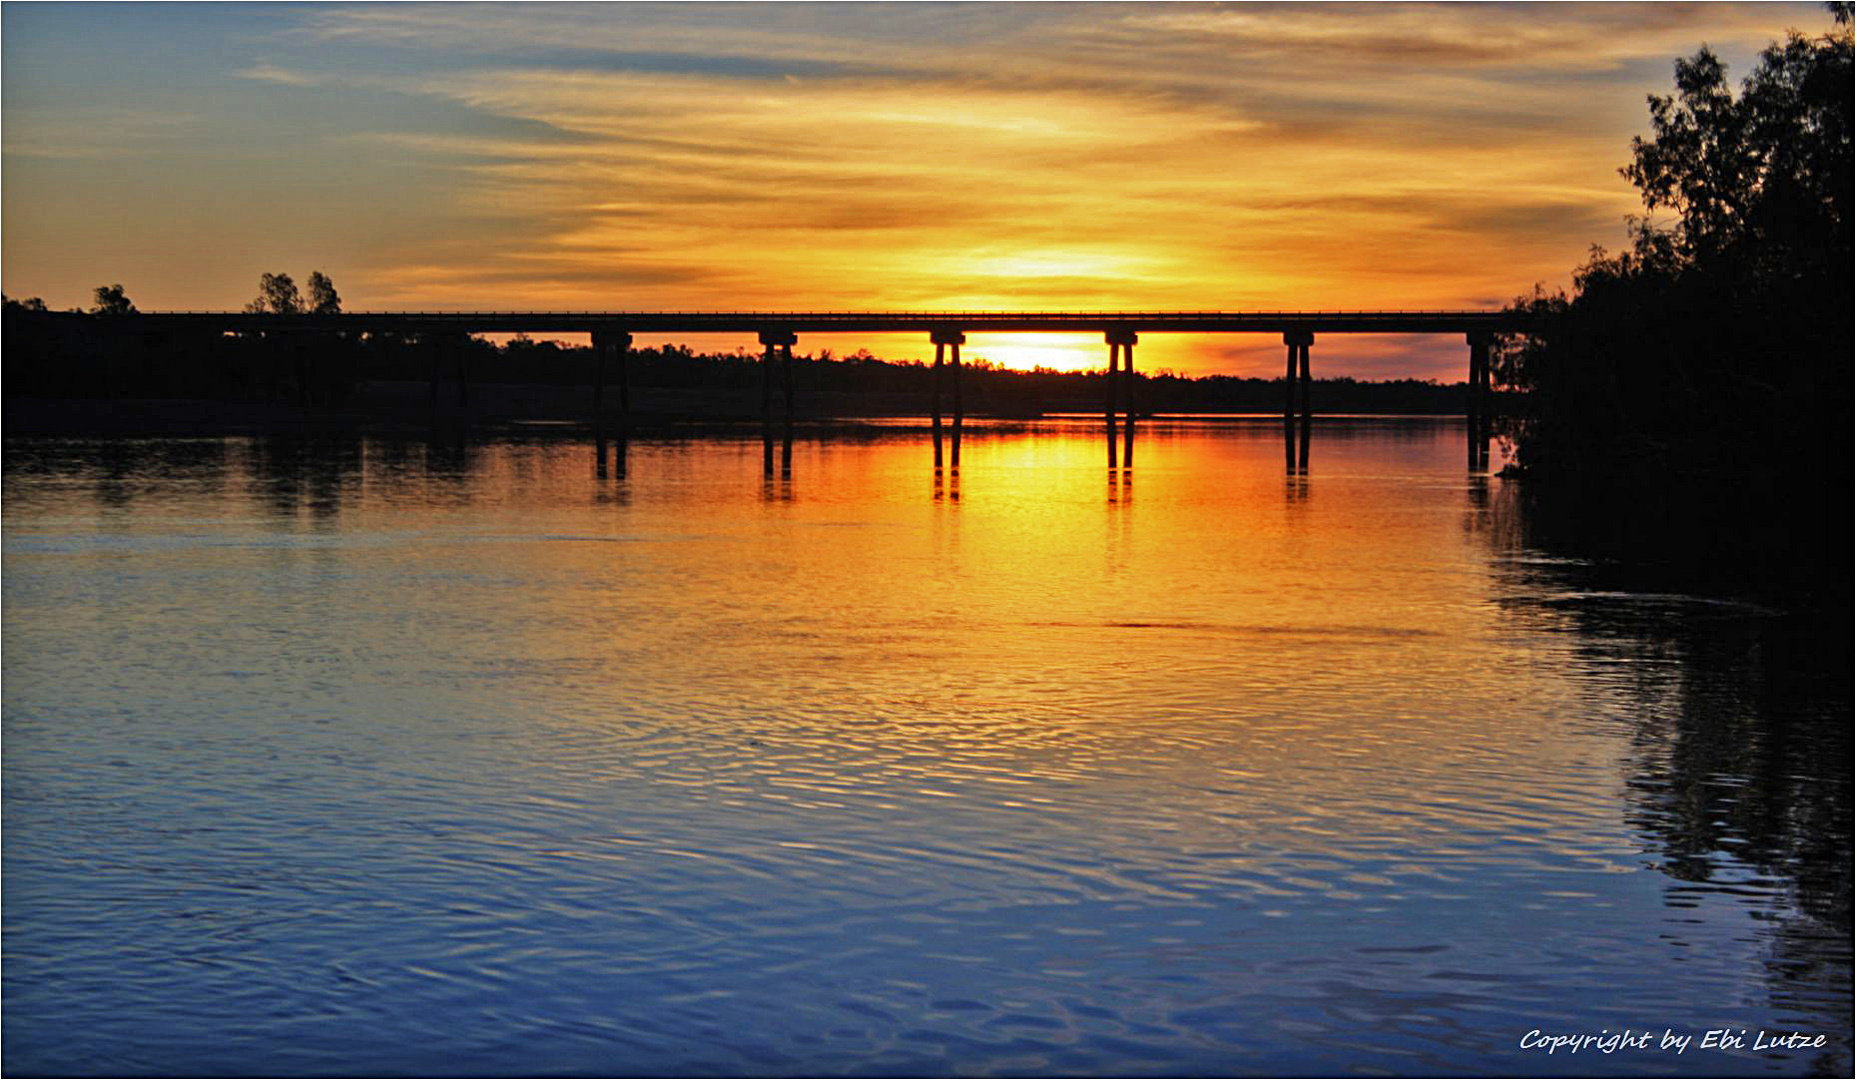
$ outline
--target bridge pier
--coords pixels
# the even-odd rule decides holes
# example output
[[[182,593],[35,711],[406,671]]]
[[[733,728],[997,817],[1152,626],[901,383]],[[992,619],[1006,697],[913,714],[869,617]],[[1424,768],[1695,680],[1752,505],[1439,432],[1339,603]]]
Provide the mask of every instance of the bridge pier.
[[[1108,365],[1104,379],[1104,402],[1108,468],[1114,470],[1117,466],[1117,393],[1120,358],[1120,344],[1111,334],[1106,334],[1110,348]]]
[[[774,363],[782,362],[786,416],[791,432],[795,397],[792,351],[797,332],[929,332],[937,347],[933,384],[933,423],[937,465],[942,465],[945,379],[953,378],[953,465],[957,470],[965,417],[960,351],[968,325],[987,332],[1128,332],[1127,343],[1112,339],[1104,387],[1107,454],[1112,466],[1130,466],[1142,385],[1131,356],[1135,331],[1195,333],[1280,333],[1287,348],[1284,417],[1293,440],[1299,411],[1305,433],[1313,418],[1312,346],[1314,333],[1465,334],[1471,351],[1465,408],[1472,461],[1487,461],[1493,439],[1493,337],[1515,325],[1499,310],[1452,311],[1204,312],[1162,311],[1090,312],[651,312],[388,312],[279,315],[247,312],[145,312],[121,318],[127,333],[200,333],[218,342],[227,332],[244,336],[236,350],[255,365],[274,399],[283,398],[295,358],[289,336],[387,334],[406,338],[410,346],[429,347],[430,403],[435,413],[447,362],[455,364],[459,407],[470,406],[471,361],[462,344],[470,334],[529,332],[591,334],[595,338],[594,413],[603,417],[608,368],[617,353],[620,411],[629,417],[627,366],[631,332],[758,333],[764,348],[761,419],[770,440],[774,421]],[[312,373],[297,372],[295,386],[313,402],[327,402],[330,378],[347,372],[319,367]],[[48,311],[31,317],[52,325],[68,316]]]
[[[1472,333],[1465,337],[1470,349],[1469,376],[1467,380],[1466,403],[1467,463],[1470,470],[1488,469],[1489,443],[1492,432],[1491,409],[1490,334]]]
[[[944,344],[937,342],[935,358],[932,370],[932,433],[934,460],[934,466],[939,471],[943,465],[942,390],[942,377],[945,348]]]
[[[936,352],[932,372],[932,433],[934,465],[938,472],[943,466],[942,388],[943,369],[945,346],[942,342],[936,342]]]
[[[1284,420],[1287,426],[1294,422],[1300,385],[1301,419],[1306,426],[1312,420],[1310,347],[1315,336],[1310,331],[1285,331],[1282,339],[1287,348],[1286,361]]]
[[[1139,338],[1135,330],[1129,329],[1114,329],[1106,332],[1105,339],[1111,349],[1111,396],[1113,401],[1114,387],[1118,381],[1115,376],[1115,353],[1120,350],[1122,359],[1120,385],[1124,412],[1122,436],[1123,440],[1123,468],[1132,467],[1136,419],[1136,378],[1132,351]],[[1111,468],[1115,465],[1113,447],[1114,435],[1112,418],[1111,423]]]
[[[953,415],[952,420],[950,454],[950,467],[953,473],[958,474],[961,464],[961,450],[964,413],[962,379],[961,345],[964,341],[964,334],[961,339],[949,341]]]
[[[596,423],[604,419],[603,399],[609,358],[616,359],[616,364],[622,426],[629,421],[629,400],[628,353],[633,340],[629,333],[613,330],[595,330],[591,336],[595,355],[594,408]]]
[[[1494,418],[1496,409],[1493,393],[1493,378],[1491,360],[1492,339],[1485,339],[1480,374],[1480,394],[1483,404],[1480,412],[1484,419],[1484,438],[1492,441],[1494,437]],[[1486,440],[1484,447],[1484,458],[1487,465],[1488,445]]]
[[[797,341],[797,335],[790,331],[761,331],[757,338],[764,347],[762,394],[762,418],[764,461],[764,472],[770,476],[773,470],[772,397],[775,360],[784,357],[785,385],[785,423],[784,458],[790,468],[793,402],[792,387],[792,347]]]
[[[1310,350],[1315,335],[1310,330],[1285,331],[1282,338],[1287,350],[1286,359],[1284,424],[1286,472],[1303,473],[1307,472],[1312,423],[1311,389],[1312,385]],[[1298,398],[1300,402],[1301,422],[1297,423]]]
[[[1284,419],[1286,429],[1292,424],[1294,415],[1298,352],[1300,335],[1294,332],[1284,332],[1283,341],[1287,348],[1286,361]]]
[[[1313,343],[1313,333],[1305,333],[1300,346],[1300,390],[1302,423],[1306,439],[1312,421],[1312,383],[1310,350]]]
[[[952,348],[956,374],[955,392],[956,408],[956,420],[953,464],[956,469],[959,465],[959,438],[960,396],[958,372],[960,345],[965,342],[964,332],[957,330],[932,330],[930,337],[936,348],[935,360],[932,372],[932,432],[935,468],[940,469],[943,464],[942,387],[945,350]]]
[[[782,447],[782,477],[787,480],[791,475],[793,441],[794,411],[793,354],[790,342],[782,347],[783,365],[784,418]]]

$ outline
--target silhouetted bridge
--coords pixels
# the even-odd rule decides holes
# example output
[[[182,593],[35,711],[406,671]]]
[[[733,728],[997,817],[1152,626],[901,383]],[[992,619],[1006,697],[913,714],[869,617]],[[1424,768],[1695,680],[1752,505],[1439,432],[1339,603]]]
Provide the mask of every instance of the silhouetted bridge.
[[[328,315],[283,315],[240,312],[148,312],[136,317],[154,329],[250,331],[278,330],[503,333],[681,332],[688,333],[757,333],[770,330],[804,333],[993,331],[1002,332],[1093,332],[1113,330],[1186,333],[1324,332],[1333,333],[1492,333],[1506,328],[1503,312],[1469,311],[1122,312],[1116,311],[1008,312],[958,311],[936,312],[497,312],[350,312]]]
[[[285,315],[238,312],[151,312],[123,318],[147,333],[256,333],[281,339],[334,332],[385,332],[420,336],[435,342],[431,397],[436,405],[444,355],[467,335],[489,333],[590,333],[598,358],[593,389],[596,415],[601,409],[609,360],[616,363],[622,415],[629,408],[625,358],[636,333],[754,333],[764,348],[763,421],[771,429],[774,368],[782,367],[788,425],[792,417],[792,348],[801,333],[926,333],[936,347],[932,419],[937,466],[942,461],[942,399],[944,363],[949,369],[953,405],[952,460],[958,468],[962,419],[960,348],[967,332],[1101,332],[1110,348],[1104,394],[1112,466],[1120,411],[1124,462],[1132,458],[1136,411],[1133,349],[1141,333],[1280,333],[1287,349],[1285,423],[1292,424],[1300,407],[1305,441],[1312,413],[1310,349],[1317,334],[1463,334],[1469,347],[1467,409],[1474,455],[1486,454],[1490,389],[1489,346],[1494,335],[1513,328],[1510,316],[1498,311],[1287,311],[831,312],[765,311],[719,312],[365,312]],[[460,399],[469,394],[462,365],[458,365]]]

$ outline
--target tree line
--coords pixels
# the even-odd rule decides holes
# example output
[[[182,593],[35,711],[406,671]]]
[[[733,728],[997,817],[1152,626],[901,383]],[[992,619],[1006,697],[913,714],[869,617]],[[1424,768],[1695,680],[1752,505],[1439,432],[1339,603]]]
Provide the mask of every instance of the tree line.
[[[5,391],[9,397],[192,398],[289,401],[337,406],[355,401],[368,383],[431,379],[436,352],[416,335],[388,333],[329,333],[273,338],[260,334],[147,335],[111,318],[137,312],[120,284],[99,287],[84,320],[33,318],[50,313],[40,300],[5,300]],[[1097,411],[1103,407],[1102,373],[1006,369],[979,358],[964,364],[963,387],[969,409],[1027,416],[1049,411]],[[518,335],[500,345],[476,338],[466,339],[461,360],[471,382],[589,386],[598,376],[593,349]],[[824,350],[795,356],[795,386],[802,393],[913,395],[925,408],[934,372],[920,361],[890,362],[861,349],[842,358]],[[627,357],[628,379],[639,388],[748,390],[763,380],[762,358],[746,351],[703,354],[669,343],[633,348]],[[1282,380],[1218,375],[1191,377],[1162,371],[1140,374],[1139,407],[1150,412],[1277,412],[1284,399]],[[1464,408],[1464,386],[1425,380],[1362,381],[1340,378],[1316,380],[1313,397],[1320,411],[1336,413],[1457,414]],[[318,270],[301,291],[289,274],[263,274],[248,313],[339,314],[341,300],[331,279]],[[458,372],[449,359],[438,374],[449,382]]]
[[[1633,139],[1631,161],[1619,170],[1641,194],[1647,215],[1630,219],[1630,246],[1616,255],[1597,247],[1574,273],[1572,292],[1537,290],[1510,307],[1530,328],[1507,339],[1493,369],[1502,384],[1528,391],[1530,407],[1510,428],[1522,467],[1545,482],[1594,486],[1772,480],[1827,453],[1849,455],[1852,348],[1852,5],[1830,4],[1835,29],[1813,38],[1794,32],[1767,48],[1735,94],[1721,59],[1706,47],[1675,63],[1675,94],[1649,97],[1652,137]]]
[[[1576,529],[1619,551],[1687,557],[1741,583],[1849,604],[1851,481],[1853,325],[1852,4],[1834,3],[1831,30],[1812,37],[1793,31],[1764,50],[1736,93],[1721,59],[1706,47],[1675,62],[1675,92],[1649,97],[1650,136],[1635,139],[1621,174],[1639,190],[1646,213],[1629,220],[1629,247],[1615,254],[1595,247],[1566,292],[1536,291],[1510,308],[1529,328],[1502,343],[1493,366],[1499,383],[1526,393],[1506,429],[1537,506],[1578,509]]]
[[[290,274],[261,273],[258,296],[244,306],[244,312],[258,314],[340,314],[340,299],[331,280],[320,271],[312,271],[307,281],[308,299],[304,299]],[[139,312],[121,283],[95,287],[93,291],[94,304],[90,309],[74,308],[68,313],[104,316],[132,315]],[[5,311],[26,314],[38,314],[51,312],[41,297],[32,297],[18,301],[4,299]]]

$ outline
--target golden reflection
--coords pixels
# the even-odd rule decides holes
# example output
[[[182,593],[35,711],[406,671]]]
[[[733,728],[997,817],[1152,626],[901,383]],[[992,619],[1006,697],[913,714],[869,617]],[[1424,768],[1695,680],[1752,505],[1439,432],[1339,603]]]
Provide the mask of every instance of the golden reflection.
[[[1294,714],[1303,739],[1350,723],[1267,675],[1290,660],[1281,647],[1321,645],[1324,671],[1371,671],[1378,715],[1421,716],[1425,703],[1402,688],[1437,681],[1471,639],[1455,637],[1486,574],[1477,540],[1458,527],[1464,496],[1455,485],[1362,482],[1393,455],[1418,476],[1462,477],[1461,436],[1455,428],[1324,425],[1324,454],[1337,475],[1313,501],[1309,475],[1284,476],[1276,464],[1281,423],[1155,421],[1145,429],[1139,516],[1133,471],[1101,472],[1101,423],[1086,420],[1025,425],[975,424],[965,469],[977,486],[944,471],[921,500],[928,451],[919,433],[853,444],[802,443],[793,478],[763,477],[753,442],[632,445],[632,499],[604,501],[589,518],[587,444],[368,445],[360,483],[333,478],[281,488],[266,478],[227,485],[223,498],[240,502],[336,491],[345,527],[444,532],[468,505],[474,530],[496,537],[546,580],[596,582],[602,633],[667,663],[674,658],[627,628],[641,606],[667,602],[673,584],[687,609],[738,610],[728,567],[763,564],[771,551],[792,573],[756,592],[753,617],[820,619],[865,643],[869,652],[839,657],[833,670],[870,693],[872,706],[928,745],[956,734],[946,703],[922,696],[906,703],[878,677],[881,664],[911,650],[945,651],[1001,702],[999,723],[962,714],[958,735],[981,760],[1005,754],[1036,775],[1057,764],[1024,758],[1057,741],[1083,747],[1118,738],[1081,712],[1063,721],[1066,730],[1012,726],[1019,677],[1069,686],[1052,655],[1088,660],[1104,648],[1147,665],[1187,665],[1212,681],[1199,689],[1151,686],[1163,712],[1182,693],[1216,692],[1224,680],[1266,678],[1270,691],[1246,709],[1257,721]],[[576,640],[574,604],[539,618],[559,598],[536,597],[536,620],[508,612],[521,634],[495,644],[515,655],[550,654]],[[1143,736],[1179,746],[1211,738],[1193,722]],[[922,525],[929,506],[960,511],[961,534]],[[458,556],[436,543],[397,557],[438,567]],[[924,612],[952,612],[961,624],[959,643],[924,623]],[[698,649],[693,638],[674,662],[701,667],[724,649]],[[751,663],[772,664],[786,645],[746,645]],[[1335,528],[1351,520],[1375,523],[1335,543]],[[1102,579],[1105,542],[1114,549],[1115,577]],[[652,540],[618,547],[584,542],[605,537]],[[577,542],[524,541],[539,531]],[[283,457],[264,455],[267,478]],[[1446,515],[1420,513],[1429,498]]]
[[[945,472],[938,468],[934,474],[934,498],[937,502],[944,500],[957,504],[960,500],[960,475],[957,469]]]
[[[254,507],[279,529],[306,530],[305,502],[336,501],[342,530],[377,540],[367,548],[365,610],[430,610],[435,585],[465,573],[524,586],[447,592],[443,604],[461,630],[447,640],[453,665],[510,676],[472,684],[473,710],[516,718],[593,748],[628,731],[636,744],[609,764],[615,776],[648,768],[638,746],[665,740],[664,769],[733,740],[757,739],[765,748],[734,765],[745,805],[811,796],[913,805],[918,787],[994,800],[1007,783],[1033,784],[1017,802],[1089,812],[1105,864],[1137,851],[1158,828],[1254,850],[1366,859],[1376,877],[1415,890],[1450,881],[1453,865],[1424,855],[1466,835],[1616,816],[1607,763],[1541,717],[1591,716],[1592,692],[1563,678],[1551,637],[1520,663],[1486,627],[1495,586],[1483,539],[1463,529],[1461,431],[1450,425],[1323,425],[1324,499],[1279,468],[1280,423],[1153,422],[1143,449],[1138,514],[1133,473],[1102,474],[1100,425],[1085,421],[973,427],[965,487],[950,473],[923,482],[929,456],[921,433],[800,446],[793,479],[764,476],[752,440],[635,444],[630,500],[589,501],[588,443],[395,444],[381,440],[345,457],[248,444],[189,515],[250,521]],[[1257,888],[1305,890],[1320,870],[1258,866]],[[392,653],[398,621],[351,625],[354,648]],[[1568,784],[1531,802],[1514,795],[1514,777],[1558,769]],[[537,681],[522,673],[566,670],[575,677]],[[297,559],[296,549],[271,547],[264,558]],[[1376,844],[1401,857],[1368,858]]]
[[[761,498],[763,502],[774,503],[790,503],[795,501],[795,490],[790,465],[777,476],[770,470],[764,470],[761,489]]]
[[[1108,503],[1112,506],[1129,506],[1133,500],[1133,469],[1122,468],[1110,472],[1108,476]]]

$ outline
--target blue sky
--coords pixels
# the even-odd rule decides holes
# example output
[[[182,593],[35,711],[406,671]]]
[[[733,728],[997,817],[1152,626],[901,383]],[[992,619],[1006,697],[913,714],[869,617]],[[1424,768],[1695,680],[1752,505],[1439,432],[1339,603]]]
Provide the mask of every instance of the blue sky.
[[[144,308],[237,307],[263,271],[329,272],[352,308],[1291,308],[1484,306],[1566,278],[1593,243],[1617,246],[1638,199],[1616,172],[1646,124],[1645,94],[1668,91],[1672,59],[1707,41],[1742,75],[1760,47],[1792,26],[1818,33],[1830,22],[1818,5],[841,5],[5,5],[3,36],[4,289],[74,306],[97,284],[120,281]],[[1456,376],[1462,343],[1334,341],[1328,373]],[[1280,360],[1274,342],[1192,338],[1144,348],[1144,365],[1268,374]],[[1040,361],[1064,363],[1062,340],[1043,343]],[[1099,362],[1100,343],[1078,344],[1077,363]],[[880,355],[920,345],[871,340]]]

